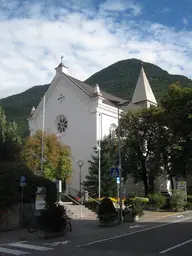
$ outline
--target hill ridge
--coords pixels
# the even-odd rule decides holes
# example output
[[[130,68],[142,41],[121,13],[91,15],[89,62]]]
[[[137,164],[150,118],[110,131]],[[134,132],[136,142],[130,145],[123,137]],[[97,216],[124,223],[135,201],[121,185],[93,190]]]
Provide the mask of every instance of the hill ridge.
[[[151,63],[145,62],[138,59],[132,58],[133,59],[121,60],[112,64],[105,68],[97,72],[84,81],[85,82],[95,87],[95,84],[99,84],[101,90],[105,91],[123,99],[127,100],[131,100],[136,84],[139,74],[142,62],[147,76],[152,89],[157,100],[158,100],[164,95],[167,90],[169,85],[178,81],[183,87],[192,87],[192,80],[182,75],[174,75],[170,74],[165,70]],[[50,84],[46,84],[44,85],[37,85],[28,89],[21,93],[9,96],[0,100],[0,104],[5,110],[8,120],[15,120],[19,125],[18,129],[19,133],[24,136],[28,135],[28,127],[26,119],[29,115],[33,106],[37,106]]]

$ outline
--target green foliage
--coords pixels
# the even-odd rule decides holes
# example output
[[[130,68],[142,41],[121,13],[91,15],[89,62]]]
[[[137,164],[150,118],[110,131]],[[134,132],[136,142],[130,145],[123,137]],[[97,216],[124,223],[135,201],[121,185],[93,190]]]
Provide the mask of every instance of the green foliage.
[[[185,210],[192,210],[192,203],[191,202],[187,202],[184,207]]]
[[[17,126],[15,122],[8,122],[5,114],[3,109],[0,106],[0,161],[4,161],[8,160],[12,161],[18,159],[20,153],[21,147],[21,139],[19,135],[18,137],[17,130]]]
[[[121,130],[122,144],[122,148],[124,163],[123,167],[124,171],[124,176],[131,175],[135,180],[137,182],[143,181],[145,190],[145,195],[147,196],[149,192],[154,192],[154,181],[158,176],[162,174],[161,163],[161,153],[158,146],[161,142],[160,133],[161,127],[160,123],[162,112],[161,108],[155,107],[151,107],[148,109],[141,110],[134,112],[128,112],[123,114],[120,122]]]
[[[45,161],[44,166],[44,173],[45,177],[51,179],[49,180],[59,179],[63,181],[67,181],[70,177],[72,171],[71,156],[70,148],[57,140],[56,134],[44,133],[44,155]],[[41,148],[42,132],[38,131],[32,136],[27,138],[21,153],[21,158],[26,165],[30,169],[37,170],[41,170]]]
[[[166,203],[166,198],[160,193],[155,193],[153,194],[149,194],[148,196],[149,200],[149,204],[156,206],[157,209],[162,208]]]
[[[164,109],[164,114],[165,118],[164,123],[166,126],[168,132],[162,141],[164,144],[164,154],[165,160],[167,157],[167,163],[169,163],[169,171],[170,175],[178,175],[186,176],[187,174],[192,172],[192,160],[191,156],[192,144],[192,120],[191,116],[192,110],[192,88],[183,88],[178,85],[180,84],[170,85],[168,92],[163,99],[161,103]]]
[[[46,90],[48,89],[49,85],[45,85],[41,86],[35,86],[21,93],[14,95],[8,97],[0,100],[0,105],[5,109],[5,113],[7,117],[8,121],[13,121],[17,122],[18,126],[17,130],[19,134],[21,137],[25,137],[29,135],[29,132],[27,120],[26,120],[30,115],[31,110],[33,106],[37,106],[42,98]]]
[[[144,215],[143,208],[143,206],[140,199],[139,201],[139,198],[134,198],[136,199],[130,198],[126,198],[125,202],[124,203],[125,207],[124,212],[124,214],[128,214],[134,217],[137,216],[141,217],[142,216]]]
[[[178,211],[184,209],[184,207],[186,204],[186,193],[184,191],[178,190],[173,190],[173,192],[170,202],[171,206],[174,211]]]
[[[110,176],[110,168],[114,166],[116,166],[115,165],[117,161],[117,145],[115,145],[112,141],[107,138],[105,140],[101,141],[101,197],[106,196],[111,197],[116,196],[117,190],[116,179]],[[88,191],[91,196],[98,197],[98,168],[99,166],[98,151],[95,147],[94,149],[94,153],[95,153],[92,157],[92,161],[89,161],[90,166],[89,167],[89,173],[86,177],[86,179],[84,183],[84,188]]]
[[[48,204],[51,204],[55,202],[57,198],[57,192],[55,184],[49,180],[42,177],[35,176],[32,172],[21,163],[17,162],[0,162],[0,185],[1,183],[0,190],[0,209],[5,209],[10,207],[14,204],[20,203],[21,197],[20,177],[25,175],[27,183],[24,189],[24,203],[30,203],[35,201],[35,197],[37,188],[37,186],[42,187],[46,187],[47,195],[46,199]]]

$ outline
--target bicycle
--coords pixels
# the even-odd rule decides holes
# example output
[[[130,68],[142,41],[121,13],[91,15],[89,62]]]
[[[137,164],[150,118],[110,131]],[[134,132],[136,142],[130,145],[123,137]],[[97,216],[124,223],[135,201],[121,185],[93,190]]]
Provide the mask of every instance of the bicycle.
[[[32,218],[28,219],[28,221],[26,223],[26,228],[29,233],[34,233],[39,231],[37,230],[39,230],[37,221],[36,216],[39,216],[37,215],[32,215]],[[64,216],[65,224],[65,231],[73,232],[72,231],[71,219],[67,216]]]
[[[71,218],[70,218],[67,216],[64,217],[64,218],[66,222],[65,229],[67,231],[72,232],[72,229]]]
[[[38,226],[36,217],[37,215],[35,214],[31,216],[31,219],[30,217],[26,223],[26,228],[29,233],[33,233],[38,232]]]

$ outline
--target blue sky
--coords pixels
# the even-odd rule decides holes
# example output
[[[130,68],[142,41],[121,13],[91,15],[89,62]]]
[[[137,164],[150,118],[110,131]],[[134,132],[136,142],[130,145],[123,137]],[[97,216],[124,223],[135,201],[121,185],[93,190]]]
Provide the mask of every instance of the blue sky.
[[[107,66],[120,60],[130,58],[138,58],[144,61],[153,63],[173,74],[181,74],[192,78],[192,0],[186,0],[76,0],[60,1],[56,0],[33,0],[29,1],[25,0],[0,0],[0,39],[1,43],[0,52],[0,98],[20,92],[35,85],[40,84],[49,83],[52,79],[55,73],[54,68],[58,65],[61,55],[63,55],[65,64],[69,67],[71,75],[81,80],[84,80],[94,73]]]

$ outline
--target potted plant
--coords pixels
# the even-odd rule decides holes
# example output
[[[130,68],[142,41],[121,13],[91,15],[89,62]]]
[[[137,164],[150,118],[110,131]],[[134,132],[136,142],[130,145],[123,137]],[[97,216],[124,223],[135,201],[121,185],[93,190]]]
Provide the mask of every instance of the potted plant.
[[[100,226],[110,226],[114,225],[118,223],[118,211],[115,207],[113,202],[112,202],[110,198],[104,198],[99,206],[98,211],[98,217]]]
[[[144,215],[143,208],[140,200],[138,199],[140,198],[127,198],[124,203],[125,207],[124,212],[124,221],[127,222],[133,222],[138,221],[140,216]]]
[[[65,230],[66,222],[65,215],[66,217],[66,212],[63,206],[56,203],[54,204],[50,205],[48,209],[42,212],[37,221],[38,221],[38,232],[39,236],[44,238],[51,237],[55,237],[63,235],[65,235]]]

